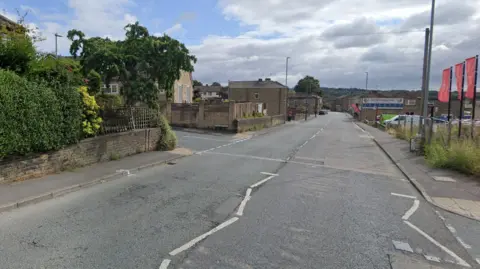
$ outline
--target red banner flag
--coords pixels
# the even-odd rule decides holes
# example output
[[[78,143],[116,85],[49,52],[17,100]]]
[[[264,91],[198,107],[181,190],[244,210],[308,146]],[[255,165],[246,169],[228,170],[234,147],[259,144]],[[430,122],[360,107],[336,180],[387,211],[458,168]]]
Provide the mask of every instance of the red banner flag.
[[[354,110],[356,113],[360,113],[360,111],[356,104],[351,104],[351,106]]]
[[[456,83],[458,94],[458,99],[461,100],[463,85],[464,66],[464,62],[455,65],[455,71]]]
[[[444,70],[443,69],[442,78],[442,82],[441,87],[438,94],[438,101],[443,102],[445,102],[444,103],[449,101],[450,83],[451,70],[452,69],[448,68]]]
[[[474,92],[476,87],[475,82],[475,73],[477,68],[476,57],[472,57],[468,59],[466,59],[466,68],[465,66],[466,71],[467,81],[467,90],[465,94],[466,99],[467,98],[472,99],[474,98]]]

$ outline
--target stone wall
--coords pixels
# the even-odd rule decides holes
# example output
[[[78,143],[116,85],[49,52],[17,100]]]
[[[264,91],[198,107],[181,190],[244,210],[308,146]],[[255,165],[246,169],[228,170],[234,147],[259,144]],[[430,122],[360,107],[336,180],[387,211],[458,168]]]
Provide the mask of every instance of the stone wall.
[[[86,139],[81,141],[77,144],[69,146],[57,151],[21,158],[10,160],[3,160],[0,164],[0,182],[3,180],[15,180],[19,181],[39,177],[71,168],[84,166],[99,162],[108,161],[143,152],[155,150],[157,142],[160,137],[160,129],[145,129],[113,134]]]
[[[254,131],[259,130],[265,128],[267,128],[285,123],[285,116],[283,115],[278,115],[276,116],[268,116],[256,118],[235,119],[236,132]]]

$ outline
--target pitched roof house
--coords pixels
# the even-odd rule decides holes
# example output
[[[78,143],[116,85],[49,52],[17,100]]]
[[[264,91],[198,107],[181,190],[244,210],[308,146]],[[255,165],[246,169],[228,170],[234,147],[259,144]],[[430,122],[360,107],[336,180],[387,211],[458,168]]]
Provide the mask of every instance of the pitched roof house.
[[[265,80],[259,79],[255,81],[229,81],[229,100],[265,103],[268,115],[281,115],[286,113],[286,106],[288,87],[276,81],[266,78]]]

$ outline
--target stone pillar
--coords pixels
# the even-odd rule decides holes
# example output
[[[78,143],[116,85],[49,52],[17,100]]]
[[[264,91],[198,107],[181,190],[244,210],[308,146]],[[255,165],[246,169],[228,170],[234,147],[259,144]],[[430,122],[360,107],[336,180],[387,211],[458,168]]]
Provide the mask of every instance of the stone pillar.
[[[229,118],[228,116],[229,125],[228,129],[231,130],[235,130],[235,126],[234,122],[236,113],[236,106],[235,101],[230,101],[229,104]]]
[[[204,120],[205,114],[205,101],[203,100],[201,100],[199,104],[199,108],[196,117],[196,124],[197,128],[204,128],[205,126]]]

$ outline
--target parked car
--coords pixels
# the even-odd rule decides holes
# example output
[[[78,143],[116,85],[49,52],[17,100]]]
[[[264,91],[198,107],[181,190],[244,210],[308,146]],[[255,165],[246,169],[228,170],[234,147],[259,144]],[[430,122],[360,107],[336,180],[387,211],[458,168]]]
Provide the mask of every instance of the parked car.
[[[324,110],[320,110],[318,113],[318,115],[326,115],[327,114]]]
[[[419,125],[421,121],[421,116],[419,115],[398,115],[388,120],[385,120],[384,123],[385,125],[390,126],[394,125],[393,126],[397,125],[402,124],[406,121],[406,124],[410,124],[413,118],[413,124],[415,125]]]

